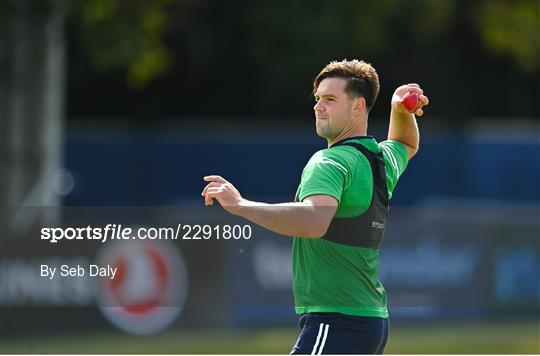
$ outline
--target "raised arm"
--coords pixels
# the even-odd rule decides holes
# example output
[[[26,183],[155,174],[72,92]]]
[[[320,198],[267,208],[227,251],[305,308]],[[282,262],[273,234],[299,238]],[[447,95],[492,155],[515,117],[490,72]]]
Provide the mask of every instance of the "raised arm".
[[[423,91],[418,84],[407,84],[397,88],[392,97],[390,121],[388,135],[388,139],[398,141],[405,145],[408,152],[408,156],[409,160],[416,154],[419,148],[419,131],[415,116],[423,116],[423,106],[428,105],[429,99],[423,93]],[[403,106],[402,101],[405,96],[411,92],[417,93],[419,97],[418,104],[414,111],[410,112]]]
[[[313,195],[305,198],[303,202],[296,202],[276,204],[271,204],[249,201],[243,198],[233,185],[220,176],[215,175],[203,177],[205,181],[209,182],[201,194],[205,199],[205,205],[213,205],[213,199],[217,199],[224,209],[232,214],[244,217],[252,222],[269,230],[286,236],[295,237],[318,238],[324,236],[336,211],[338,204],[336,199],[327,195]]]

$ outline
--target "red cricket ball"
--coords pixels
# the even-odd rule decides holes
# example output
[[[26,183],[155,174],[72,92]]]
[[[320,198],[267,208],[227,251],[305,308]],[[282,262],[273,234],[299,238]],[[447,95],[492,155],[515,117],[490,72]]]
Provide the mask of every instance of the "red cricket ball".
[[[414,112],[418,104],[418,98],[419,100],[418,94],[413,92],[408,94],[403,98],[402,103],[405,108],[410,112]]]

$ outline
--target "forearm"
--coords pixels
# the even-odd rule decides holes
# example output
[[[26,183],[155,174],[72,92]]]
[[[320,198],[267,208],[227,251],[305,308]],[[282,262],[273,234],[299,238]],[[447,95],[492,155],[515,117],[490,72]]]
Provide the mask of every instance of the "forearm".
[[[419,150],[419,132],[415,114],[398,112],[396,110],[392,109],[390,117],[390,121],[388,135],[388,139],[398,141],[402,143],[406,146],[409,153],[409,160]]]
[[[325,207],[315,206],[304,203],[292,203],[270,204],[248,201],[246,200],[236,214],[247,219],[256,224],[274,232],[291,237],[308,237],[315,238],[323,236],[325,232],[324,223],[327,215],[324,211]]]

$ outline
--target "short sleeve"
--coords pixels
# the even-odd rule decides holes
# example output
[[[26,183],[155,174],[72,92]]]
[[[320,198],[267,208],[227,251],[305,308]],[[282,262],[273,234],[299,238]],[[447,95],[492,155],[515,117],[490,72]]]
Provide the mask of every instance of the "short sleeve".
[[[408,155],[407,150],[401,142],[393,140],[387,140],[378,144],[383,154],[385,160],[387,179],[387,183],[389,196],[390,198],[399,178],[406,169],[408,162]]]
[[[344,161],[336,154],[329,150],[321,150],[313,155],[306,165],[302,173],[299,194],[300,201],[309,196],[322,194],[334,197],[339,203],[350,176],[350,170]]]

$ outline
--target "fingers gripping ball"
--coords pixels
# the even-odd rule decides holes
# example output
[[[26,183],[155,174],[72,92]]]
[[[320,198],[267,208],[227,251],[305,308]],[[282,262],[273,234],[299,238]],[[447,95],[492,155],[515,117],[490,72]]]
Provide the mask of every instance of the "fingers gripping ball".
[[[417,107],[419,99],[418,94],[416,93],[409,93],[404,97],[402,101],[402,105],[411,113],[415,111]]]

